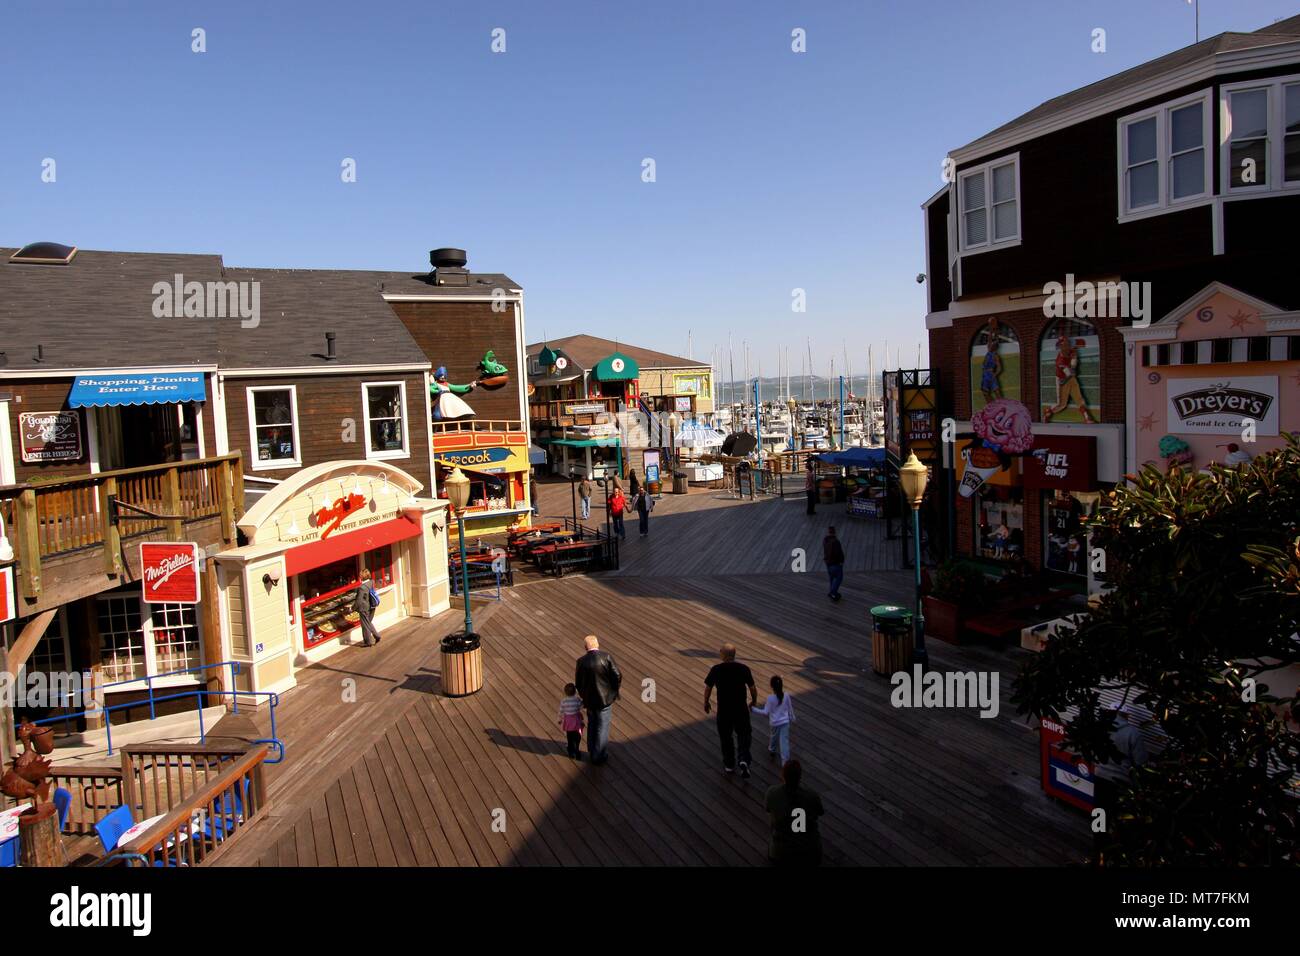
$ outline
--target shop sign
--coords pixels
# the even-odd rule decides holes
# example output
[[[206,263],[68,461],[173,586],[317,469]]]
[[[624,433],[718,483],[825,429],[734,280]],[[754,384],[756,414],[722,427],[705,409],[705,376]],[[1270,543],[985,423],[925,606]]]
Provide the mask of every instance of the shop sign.
[[[675,398],[675,410],[679,412],[691,412],[691,398],[688,396],[679,396]]]
[[[0,568],[0,624],[13,619],[17,616],[14,567],[11,565]]]
[[[658,482],[660,479],[660,456],[658,451],[645,451],[643,460],[645,482]]]
[[[439,452],[437,457],[448,462],[452,462],[459,466],[471,467],[496,464],[500,464],[511,459],[512,453],[510,449],[502,447],[492,447],[472,450]]]
[[[83,457],[80,413],[76,411],[53,411],[49,412],[28,412],[19,414],[19,428],[21,444],[21,458],[24,463],[40,463],[78,461]]]
[[[142,600],[147,603],[169,603],[194,604],[199,602],[199,582],[198,577],[199,551],[196,543],[145,542],[140,545]]]
[[[1256,434],[1262,436],[1278,436],[1278,376],[1232,376],[1209,378],[1166,378],[1166,385],[1169,408],[1169,432],[1180,434],[1241,434],[1246,419],[1253,420]]]
[[[922,442],[931,442],[935,439],[934,418],[934,412],[926,410],[912,410],[907,412],[906,425],[906,441],[909,445]]]
[[[565,415],[597,414],[607,411],[604,403],[580,403],[580,404],[565,405]]]
[[[1037,435],[1029,453],[1023,457],[1024,487],[1034,489],[1046,488],[1073,491],[1091,491],[1097,489],[1096,470],[1096,436],[1060,435]]]
[[[333,531],[337,529],[344,519],[362,507],[366,500],[364,496],[353,493],[348,493],[316,511],[315,515],[316,525],[320,530],[320,539],[327,538]]]

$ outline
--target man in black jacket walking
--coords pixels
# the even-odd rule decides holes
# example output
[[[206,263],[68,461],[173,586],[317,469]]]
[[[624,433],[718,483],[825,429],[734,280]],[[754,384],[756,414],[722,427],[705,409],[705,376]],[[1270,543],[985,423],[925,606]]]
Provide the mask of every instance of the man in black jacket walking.
[[[588,714],[588,753],[593,765],[604,764],[608,758],[606,750],[612,718],[612,705],[618,698],[622,677],[611,655],[600,649],[596,635],[587,635],[584,640],[586,652],[576,663],[574,682]]]
[[[829,526],[823,542],[823,552],[829,580],[829,596],[832,601],[838,602],[841,597],[839,590],[843,580],[845,556],[841,543],[838,538],[834,526]]]

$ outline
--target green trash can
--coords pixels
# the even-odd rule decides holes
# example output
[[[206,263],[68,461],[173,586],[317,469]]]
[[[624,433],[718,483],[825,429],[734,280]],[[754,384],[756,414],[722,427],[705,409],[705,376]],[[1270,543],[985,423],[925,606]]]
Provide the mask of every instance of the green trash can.
[[[912,621],[913,613],[910,609],[895,605],[880,605],[872,608],[870,612],[872,620],[872,668],[875,673],[888,676],[901,671],[907,671],[910,665],[914,638]]]

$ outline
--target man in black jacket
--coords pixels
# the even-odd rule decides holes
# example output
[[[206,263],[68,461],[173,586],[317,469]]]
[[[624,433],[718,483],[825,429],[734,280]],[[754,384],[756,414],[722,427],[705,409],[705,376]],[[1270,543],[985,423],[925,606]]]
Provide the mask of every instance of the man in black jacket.
[[[588,713],[588,753],[593,765],[604,764],[608,758],[606,751],[612,717],[612,705],[618,698],[622,677],[611,655],[600,649],[596,635],[589,635],[584,640],[587,651],[576,663],[574,683]]]
[[[839,589],[843,580],[845,556],[841,543],[838,538],[834,526],[829,526],[823,542],[823,553],[829,579],[829,596],[832,601],[838,602],[841,597]]]

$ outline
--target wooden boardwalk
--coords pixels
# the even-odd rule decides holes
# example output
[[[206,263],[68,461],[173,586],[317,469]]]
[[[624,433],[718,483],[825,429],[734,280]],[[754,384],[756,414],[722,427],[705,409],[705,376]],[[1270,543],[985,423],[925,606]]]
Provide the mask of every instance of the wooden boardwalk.
[[[862,568],[893,553],[879,538],[879,522],[852,523],[839,506],[805,517],[802,502],[728,502],[700,493],[660,501],[647,541],[638,540],[633,522],[621,572],[556,580],[524,577],[502,602],[476,608],[476,625],[485,638],[485,690],[457,701],[439,696],[437,638],[455,629],[459,611],[395,627],[377,649],[350,648],[302,674],[302,684],[286,696],[278,719],[289,757],[268,772],[272,812],[220,861],[225,865],[752,865],[764,863],[768,831],[762,795],[778,776],[766,755],[766,721],[754,718],[756,764],[752,780],[723,775],[714,723],[702,712],[703,678],[723,641],[733,641],[765,692],[768,676],[781,673],[797,704],[791,750],[804,762],[806,783],[823,794],[825,855],[829,864],[1061,864],[1080,858],[1087,846],[1087,819],[1044,797],[1038,786],[1037,737],[1006,702],[1021,652],[930,646],[938,668],[999,672],[1002,712],[985,720],[974,711],[897,709],[890,705],[890,683],[868,671],[870,605],[910,599],[910,575]],[[609,765],[598,768],[567,758],[555,709],[586,633],[597,633],[624,673],[623,697],[615,707]],[[819,546],[822,523],[833,520],[845,528],[850,567],[841,604],[826,601]],[[541,502],[544,513],[563,513],[553,497],[569,489],[548,485]],[[791,548],[808,549],[807,573],[791,572]]]

